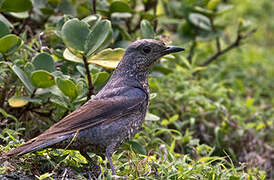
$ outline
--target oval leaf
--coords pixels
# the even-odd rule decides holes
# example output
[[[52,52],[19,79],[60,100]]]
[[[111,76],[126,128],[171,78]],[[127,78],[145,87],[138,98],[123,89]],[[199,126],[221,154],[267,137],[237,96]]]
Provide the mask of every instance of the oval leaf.
[[[22,12],[30,10],[32,7],[32,1],[30,0],[2,0],[2,2],[0,6],[0,11],[11,12]]]
[[[49,72],[53,72],[54,70],[54,61],[51,55],[47,53],[41,53],[37,55],[33,58],[32,62],[35,67],[36,70],[44,70]]]
[[[117,67],[118,64],[122,58],[124,54],[125,50],[121,48],[118,48],[114,49],[106,49],[102,51],[88,59],[88,62],[91,63],[107,68],[113,69]]]
[[[104,83],[108,80],[109,76],[109,73],[105,72],[98,72],[100,73],[96,73],[93,77],[93,82],[94,86],[96,86]]]
[[[83,61],[80,54],[78,55],[74,55],[67,47],[63,53],[64,58],[67,60],[78,63],[83,63]]]
[[[154,39],[155,35],[153,28],[149,21],[144,19],[144,20],[141,21],[141,37],[144,39]]]
[[[76,98],[78,94],[77,93],[77,88],[74,82],[68,79],[62,79],[58,77],[57,79],[56,77],[56,83],[58,87],[63,93],[63,94],[67,96],[72,100]]]
[[[122,1],[115,1],[111,3],[110,8],[109,8],[111,13],[116,12],[132,12],[131,8],[130,8],[129,4]]]
[[[21,97],[14,96],[12,97],[8,100],[8,102],[10,106],[15,108],[22,107],[28,104],[28,101]]]
[[[50,73],[46,71],[42,70],[36,70],[38,71],[33,71],[31,74],[31,81],[34,86],[38,88],[48,88],[54,85],[55,83],[54,76]]]
[[[18,49],[23,45],[23,42],[18,36],[11,34],[5,36],[0,39],[0,52],[6,55],[12,54],[12,53]]]
[[[97,23],[101,20],[101,16],[97,15],[98,14],[95,14],[88,16],[81,20],[82,21],[90,25],[91,26],[95,25]]]
[[[0,20],[0,38],[1,38],[6,35],[10,34],[10,30],[8,26],[3,22]]]
[[[80,51],[85,51],[85,46],[88,35],[89,37],[90,31],[88,25],[88,24],[75,18],[74,19],[68,20],[63,26],[61,31],[61,35],[63,40],[66,45],[67,46],[73,49]]]
[[[192,24],[197,27],[204,30],[209,31],[211,31],[212,27],[211,29],[210,19],[207,17],[201,14],[195,13],[190,13],[188,19],[191,23]]]
[[[85,48],[85,55],[86,53],[88,57],[89,56],[103,46],[105,47],[111,42],[112,30],[110,21],[106,20],[103,20],[96,24],[92,31],[88,36],[88,37]]]
[[[34,90],[36,88],[34,88],[29,79],[23,71],[22,69],[15,65],[13,65],[12,68],[13,71],[18,77],[22,82],[28,91],[30,95]]]

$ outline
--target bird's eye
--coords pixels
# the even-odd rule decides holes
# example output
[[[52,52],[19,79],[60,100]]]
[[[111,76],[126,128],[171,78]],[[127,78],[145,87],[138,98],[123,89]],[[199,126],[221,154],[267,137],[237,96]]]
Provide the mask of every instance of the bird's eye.
[[[143,46],[143,52],[147,54],[151,52],[151,48],[149,46],[145,46],[144,48]]]

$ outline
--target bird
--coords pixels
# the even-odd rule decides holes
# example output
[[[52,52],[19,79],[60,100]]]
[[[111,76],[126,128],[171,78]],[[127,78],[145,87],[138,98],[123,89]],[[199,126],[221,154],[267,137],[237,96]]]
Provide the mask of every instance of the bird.
[[[38,136],[28,141],[24,144],[5,153],[6,157],[17,155],[17,156],[47,148],[54,148],[61,149],[78,150],[88,161],[92,161],[87,152],[101,155],[105,155],[109,163],[113,175],[117,175],[112,161],[112,156],[116,148],[131,138],[140,130],[148,108],[149,100],[149,92],[148,77],[150,68],[158,59],[167,54],[183,51],[183,47],[169,46],[165,45],[162,41],[151,39],[142,39],[134,42],[129,45],[115,70],[106,85],[90,100],[52,126],[47,130]]]

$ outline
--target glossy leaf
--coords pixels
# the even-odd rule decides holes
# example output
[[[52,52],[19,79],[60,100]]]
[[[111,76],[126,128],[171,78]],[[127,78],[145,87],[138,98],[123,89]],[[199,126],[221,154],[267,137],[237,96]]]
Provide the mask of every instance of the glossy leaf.
[[[17,36],[12,34],[10,34],[5,36],[1,38],[0,39],[0,52],[3,54],[7,55],[11,54],[18,49],[23,45],[23,41]]]
[[[148,20],[142,20],[141,23],[141,37],[144,39],[154,39],[155,35],[154,31],[152,26]]]
[[[41,53],[37,55],[33,58],[32,62],[35,67],[36,70],[44,70],[49,72],[53,72],[54,70],[54,61],[51,55],[47,53]]]
[[[211,29],[211,26],[209,18],[201,14],[195,13],[190,13],[188,19],[192,24],[199,28],[203,30],[210,31],[211,31],[212,27]]]
[[[1,38],[6,35],[10,34],[10,30],[8,26],[3,22],[0,20],[0,38]]]
[[[90,25],[91,27],[97,23],[101,20],[101,16],[100,16],[96,14],[91,14],[93,15],[88,16],[81,20],[82,21]]]
[[[102,47],[106,47],[111,41],[112,32],[111,25],[110,21],[106,20],[103,20],[96,24],[92,31],[92,32],[89,33],[85,48],[85,55],[86,53],[88,57],[89,56],[95,52],[100,48]]]
[[[16,18],[20,19],[24,19],[29,17],[29,15],[28,11],[24,11],[26,12],[12,12],[9,14]]]
[[[85,51],[85,45],[90,32],[88,24],[75,18],[74,19],[68,20],[63,26],[61,31],[61,35],[64,42],[67,47],[80,51]]]
[[[77,87],[74,82],[68,79],[62,79],[58,77],[57,79],[56,77],[56,83],[58,87],[62,92],[63,94],[67,96],[72,100],[76,98],[78,94],[77,93]]]
[[[122,58],[125,50],[121,48],[117,48],[115,49],[106,49],[88,59],[88,62],[91,63],[96,64],[103,67],[112,69],[116,68],[118,64]]]
[[[55,83],[54,76],[50,73],[44,70],[36,70],[38,71],[33,71],[31,74],[31,81],[34,86],[38,88],[48,88],[54,85],[55,85]]]
[[[30,95],[34,90],[35,89],[34,87],[31,83],[30,79],[28,78],[21,68],[15,65],[13,65],[12,68],[13,71],[18,77],[22,82],[28,91]]]
[[[28,104],[28,101],[21,97],[14,96],[12,97],[8,100],[9,106],[16,108],[22,107]]]
[[[32,1],[30,0],[2,0],[0,4],[0,13],[1,11],[4,12],[22,12],[30,10],[32,7]]]
[[[108,74],[110,73],[104,72],[98,72],[100,73],[96,73],[93,77],[93,82],[94,86],[95,86],[105,83],[108,79],[110,75]]]
[[[0,21],[1,21],[7,25],[7,27],[11,28],[15,27],[11,24],[13,23],[10,23],[8,19],[6,19],[1,13],[0,16]]]
[[[64,58],[67,60],[78,63],[83,63],[82,57],[83,56],[79,54],[78,56],[73,54],[67,47],[63,53]]]
[[[111,13],[116,12],[132,12],[132,10],[129,5],[129,4],[122,1],[113,1],[110,6],[110,8],[109,8]]]

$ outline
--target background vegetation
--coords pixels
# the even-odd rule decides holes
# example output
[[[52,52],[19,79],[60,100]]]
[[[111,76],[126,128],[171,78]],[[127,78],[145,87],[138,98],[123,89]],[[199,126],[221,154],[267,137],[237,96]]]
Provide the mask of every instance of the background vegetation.
[[[16,147],[36,136],[80,106],[100,90],[107,81],[129,43],[139,38],[151,38],[160,39],[168,43],[186,47],[186,52],[165,57],[153,68],[149,79],[151,91],[151,102],[144,126],[144,130],[137,134],[134,139],[118,149],[113,158],[119,176],[131,179],[274,179],[273,169],[274,163],[274,132],[273,128],[274,112],[274,98],[273,94],[274,84],[273,38],[274,26],[273,15],[274,3],[270,0],[253,1],[249,0],[138,0],[134,1],[126,0],[41,0],[0,0],[0,153]],[[85,159],[77,151],[55,150],[44,150],[26,155],[17,159],[1,159],[0,178],[14,178],[23,177],[41,179],[49,178],[88,179],[91,171]],[[105,159],[95,156],[99,161],[103,174],[98,178],[111,180],[111,174]]]

